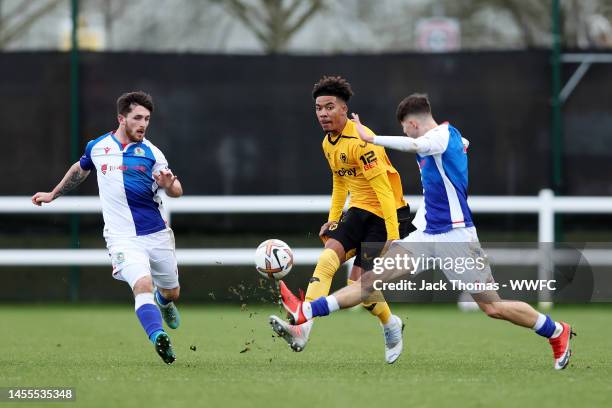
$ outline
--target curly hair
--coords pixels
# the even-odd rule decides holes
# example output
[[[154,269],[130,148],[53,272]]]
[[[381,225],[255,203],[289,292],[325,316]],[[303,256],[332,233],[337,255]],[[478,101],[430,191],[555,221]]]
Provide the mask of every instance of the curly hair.
[[[353,92],[350,83],[345,79],[340,76],[323,76],[314,86],[312,93],[313,100],[320,96],[335,96],[347,103],[353,94]]]
[[[154,107],[152,96],[142,91],[133,92],[125,93],[118,98],[117,103],[117,113],[124,116],[128,115],[132,110],[134,105],[139,105],[149,110],[150,113],[153,113]]]
[[[414,93],[403,99],[400,103],[397,108],[396,114],[397,120],[401,123],[405,119],[407,115],[416,114],[418,115],[423,114],[431,114],[431,106],[427,95],[425,94]]]

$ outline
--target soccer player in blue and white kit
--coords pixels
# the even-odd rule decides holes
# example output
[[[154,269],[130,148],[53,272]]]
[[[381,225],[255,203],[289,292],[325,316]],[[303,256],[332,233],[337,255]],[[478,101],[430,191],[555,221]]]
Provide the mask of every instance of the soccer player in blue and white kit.
[[[181,183],[168,168],[168,164],[162,152],[144,137],[154,108],[151,96],[143,92],[132,92],[121,95],[117,101],[118,128],[89,142],[81,159],[72,165],[60,183],[50,192],[38,192],[31,198],[34,204],[40,206],[65,194],[83,182],[92,170],[96,170],[104,222],[103,232],[113,267],[112,274],[115,279],[126,281],[134,293],[136,314],[146,334],[165,363],[170,364],[176,360],[168,334],[163,330],[162,317],[170,328],[175,329],[179,326],[180,317],[174,302],[178,299],[180,290],[173,232],[167,225],[161,199],[158,192],[161,187],[169,197],[179,197],[183,193]]]
[[[401,252],[443,258],[449,257],[466,259],[481,251],[478,239],[467,201],[468,170],[467,161],[468,141],[462,137],[459,131],[448,123],[439,124],[433,119],[428,98],[422,94],[413,94],[403,100],[398,107],[397,117],[407,137],[387,136],[373,136],[367,133],[361,124],[358,115],[353,114],[360,137],[366,142],[406,152],[416,153],[422,179],[424,199],[413,222],[417,229],[402,240],[393,242],[387,254]],[[570,339],[574,333],[567,323],[553,321],[550,317],[540,313],[525,302],[502,300],[495,290],[476,290],[469,291],[481,310],[493,318],[506,320],[516,325],[532,329],[538,334],[549,339],[554,354],[554,368],[558,370],[567,367],[571,356]],[[311,302],[304,302],[296,297],[281,280],[281,295],[283,304],[297,325],[319,316],[324,316],[337,310],[354,306],[360,303],[363,295],[373,292],[376,275],[371,271],[362,276],[360,284],[348,286],[327,297],[323,297]],[[473,269],[465,273],[443,268],[443,272],[449,280],[459,281],[465,284],[494,283],[490,268],[487,262],[485,267],[479,270]],[[408,268],[397,270],[382,278],[387,281],[406,273],[417,274],[424,268]]]

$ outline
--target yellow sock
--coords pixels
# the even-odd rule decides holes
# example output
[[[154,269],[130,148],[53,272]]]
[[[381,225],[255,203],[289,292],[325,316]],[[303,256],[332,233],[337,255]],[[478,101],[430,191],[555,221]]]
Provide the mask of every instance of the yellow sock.
[[[362,302],[361,305],[373,315],[377,317],[383,325],[388,323],[391,316],[391,311],[386,301],[379,301],[375,302]],[[372,293],[371,297],[381,299],[384,297],[380,291],[376,291]],[[356,282],[350,279],[347,282],[349,286]]]
[[[332,280],[336,272],[340,266],[340,261],[335,251],[331,249],[327,248],[321,254],[309,283],[305,296],[305,301],[312,301],[322,296],[328,296]]]

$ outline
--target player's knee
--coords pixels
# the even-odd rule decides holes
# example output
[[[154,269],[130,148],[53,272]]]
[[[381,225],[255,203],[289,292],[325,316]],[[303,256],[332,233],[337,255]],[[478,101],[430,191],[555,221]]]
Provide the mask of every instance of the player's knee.
[[[139,295],[137,294],[151,292],[153,291],[153,286],[151,276],[145,276],[137,280],[133,287],[133,291],[134,295]]]
[[[364,272],[359,280],[355,284],[361,285],[360,286],[363,294],[368,296],[375,291],[374,282],[379,279],[377,275],[371,271],[369,272]]]
[[[338,240],[331,238],[326,241],[325,248],[328,249],[332,249],[336,254],[341,264],[345,261],[346,255],[344,248]]]
[[[488,316],[495,319],[503,319],[503,310],[497,304],[493,303],[478,303],[478,305],[483,312]]]

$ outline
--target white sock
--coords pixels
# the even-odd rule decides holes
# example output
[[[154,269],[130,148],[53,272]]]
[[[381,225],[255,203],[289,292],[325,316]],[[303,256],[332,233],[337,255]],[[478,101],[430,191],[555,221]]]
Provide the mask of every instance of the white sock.
[[[535,331],[537,331],[542,328],[546,320],[546,315],[542,314],[543,313],[538,313],[538,317],[536,322],[532,329]]]
[[[555,323],[555,327],[556,327],[554,332],[551,338],[557,338],[563,331],[563,327],[560,323],[556,322]]]
[[[329,312],[332,313],[340,309],[337,299],[332,295],[330,295],[326,297],[327,304],[329,309]]]
[[[148,292],[144,293],[136,294],[135,299],[135,310],[138,310],[142,305],[147,304],[151,304],[155,305],[153,294],[154,293]]]
[[[312,314],[312,308],[310,302],[304,302],[302,305],[302,311],[305,317],[309,320],[313,319]]]

